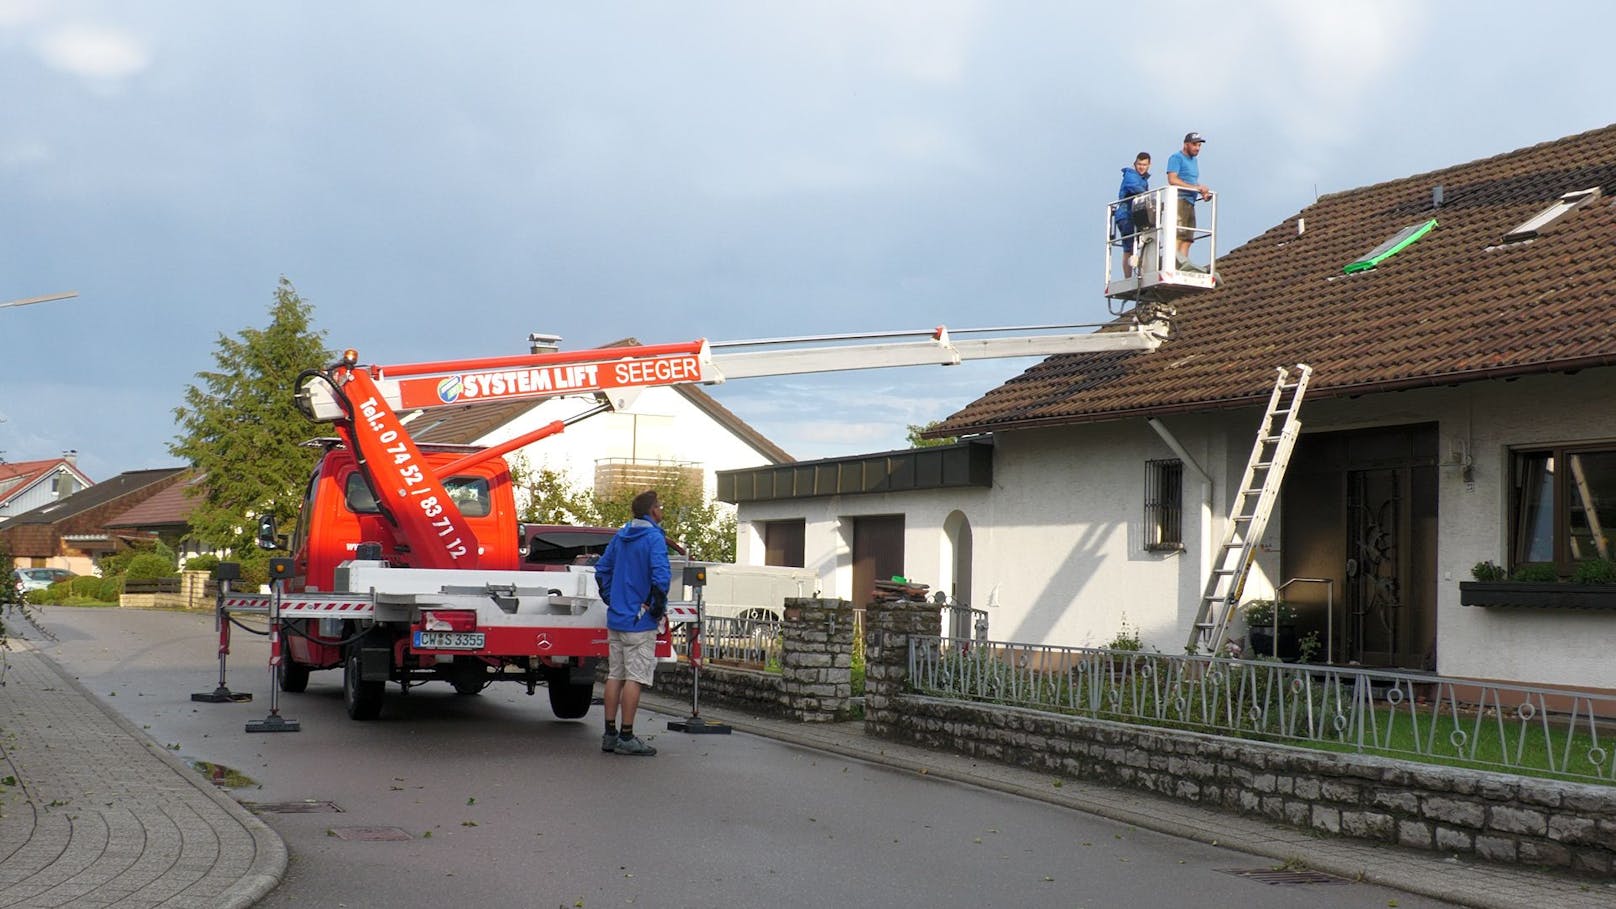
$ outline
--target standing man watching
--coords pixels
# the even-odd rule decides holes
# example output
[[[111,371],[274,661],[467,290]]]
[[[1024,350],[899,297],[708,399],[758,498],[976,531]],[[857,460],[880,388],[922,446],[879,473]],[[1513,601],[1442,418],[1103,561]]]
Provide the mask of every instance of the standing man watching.
[[[609,670],[604,696],[606,718],[601,751],[627,755],[653,756],[657,750],[635,735],[633,726],[642,688],[653,686],[657,628],[666,610],[671,574],[665,534],[661,528],[662,510],[655,490],[639,493],[631,503],[633,518],[616,533],[594,568],[600,597],[608,607]]]
[[[1167,170],[1169,185],[1184,187],[1179,193],[1178,212],[1179,237],[1177,247],[1177,266],[1181,271],[1190,266],[1188,257],[1191,244],[1195,237],[1194,229],[1196,225],[1195,204],[1197,198],[1204,200],[1211,198],[1211,190],[1199,182],[1198,156],[1205,139],[1200,133],[1193,131],[1185,135],[1181,151],[1175,153],[1170,157]]]

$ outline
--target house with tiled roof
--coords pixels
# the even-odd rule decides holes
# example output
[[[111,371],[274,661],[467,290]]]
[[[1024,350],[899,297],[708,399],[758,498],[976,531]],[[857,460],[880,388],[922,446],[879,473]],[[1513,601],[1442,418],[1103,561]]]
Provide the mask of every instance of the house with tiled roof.
[[[820,498],[778,495],[741,505],[742,527],[805,519],[808,558],[847,559],[846,519],[858,513],[902,515],[907,575],[940,578],[957,598],[989,611],[994,639],[1101,646],[1127,625],[1164,652],[1185,646],[1278,367],[1308,363],[1313,378],[1300,412],[1303,429],[1243,600],[1282,595],[1299,610],[1299,633],[1318,633],[1321,660],[1438,671],[1450,675],[1612,688],[1608,650],[1612,613],[1595,608],[1467,605],[1460,588],[1480,561],[1572,576],[1580,565],[1616,552],[1616,125],[1452,167],[1327,195],[1219,259],[1217,288],[1176,299],[1176,337],[1156,351],[1051,356],[938,424],[932,435],[992,438],[991,475],[982,485]],[[1370,267],[1369,260],[1417,233],[1419,238]]]
[[[82,575],[94,573],[95,558],[118,550],[123,544],[118,533],[108,529],[106,522],[184,479],[188,472],[185,467],[129,471],[63,498],[0,522],[0,537],[18,565],[63,567]]]
[[[0,521],[58,500],[93,484],[92,480],[77,467],[77,451],[67,451],[62,457],[21,462],[0,462]]]
[[[699,483],[710,498],[716,490],[715,470],[792,462],[790,455],[694,384],[643,389],[630,412],[605,412],[571,425],[563,432],[524,446],[508,457],[532,470],[547,469],[563,474],[576,489],[588,490],[623,484],[644,488],[676,482]],[[597,405],[593,395],[576,395],[533,401],[496,402],[435,409],[403,415],[414,439],[420,444],[466,444],[489,448],[551,423],[574,417]],[[629,337],[604,346],[613,347],[638,346],[638,340]]]
[[[219,554],[210,545],[187,536],[191,533],[190,516],[204,500],[206,473],[187,469],[181,479],[167,485],[154,495],[111,517],[103,525],[109,534],[128,540],[152,540],[161,542],[175,553],[181,564],[191,557],[207,554]]]

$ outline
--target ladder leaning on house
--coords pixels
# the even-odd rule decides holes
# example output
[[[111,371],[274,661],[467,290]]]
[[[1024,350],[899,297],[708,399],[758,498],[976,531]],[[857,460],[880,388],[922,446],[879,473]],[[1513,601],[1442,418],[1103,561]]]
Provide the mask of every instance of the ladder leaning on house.
[[[1299,409],[1312,371],[1307,364],[1299,364],[1291,368],[1280,368],[1239,487],[1234,496],[1222,543],[1217,551],[1198,606],[1198,612],[1187,643],[1188,652],[1220,653],[1226,640],[1229,624],[1239,603],[1239,597],[1278,497],[1284,474],[1300,431]]]

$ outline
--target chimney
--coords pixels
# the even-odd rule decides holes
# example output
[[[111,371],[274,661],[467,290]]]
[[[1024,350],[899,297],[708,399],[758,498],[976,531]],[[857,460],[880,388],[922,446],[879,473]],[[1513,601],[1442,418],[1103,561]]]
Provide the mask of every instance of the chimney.
[[[1441,185],[1435,185],[1432,191],[1432,209],[1440,208],[1444,202],[1444,187]]]
[[[1305,217],[1298,217],[1297,224],[1297,235],[1300,236],[1305,232]]]
[[[530,354],[555,353],[559,348],[559,342],[563,339],[558,335],[534,332],[529,334],[528,339],[530,346]]]
[[[76,466],[78,454],[77,450],[70,449],[62,451],[62,459],[68,463],[68,464]]]

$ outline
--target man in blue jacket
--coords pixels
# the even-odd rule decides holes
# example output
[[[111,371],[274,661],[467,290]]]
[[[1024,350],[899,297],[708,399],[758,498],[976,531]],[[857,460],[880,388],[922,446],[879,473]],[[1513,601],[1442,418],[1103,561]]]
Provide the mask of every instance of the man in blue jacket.
[[[671,574],[665,534],[660,526],[662,510],[655,490],[636,495],[631,505],[633,518],[616,533],[594,568],[600,598],[607,604],[609,667],[604,696],[606,719],[601,751],[629,755],[653,756],[657,750],[634,734],[633,725],[642,688],[654,683],[656,632],[666,609]]]
[[[1123,274],[1125,278],[1133,276],[1135,240],[1138,219],[1133,218],[1133,202],[1125,201],[1114,209],[1115,235],[1122,239],[1123,261]],[[1149,171],[1152,157],[1146,152],[1140,152],[1131,166],[1122,169],[1122,179],[1117,196],[1118,200],[1127,200],[1149,190]]]

